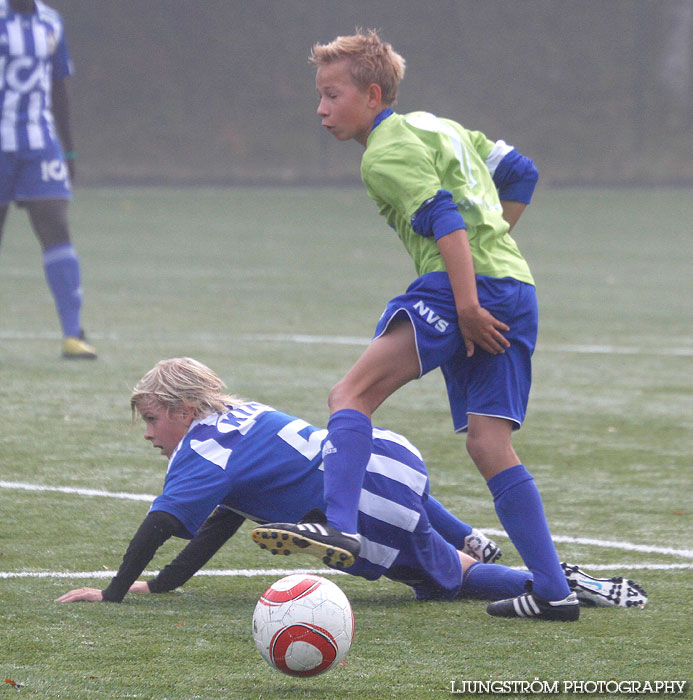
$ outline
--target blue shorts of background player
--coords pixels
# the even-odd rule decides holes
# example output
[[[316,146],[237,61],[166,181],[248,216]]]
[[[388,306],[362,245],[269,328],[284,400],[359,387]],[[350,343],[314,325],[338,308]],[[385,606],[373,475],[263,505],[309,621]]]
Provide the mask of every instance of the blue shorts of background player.
[[[13,152],[0,152],[0,205],[7,205],[11,202],[21,202],[42,199],[55,199],[68,200],[72,198],[68,169],[60,145],[53,143],[42,149]]]
[[[508,419],[518,428],[522,425],[526,412],[531,382],[531,358],[536,344],[538,313],[535,287],[510,278],[497,279],[476,275],[480,303],[496,317],[509,325],[510,329],[505,335],[511,344],[504,353],[493,355],[480,348],[468,358],[457,320],[457,312],[448,274],[440,272],[431,272],[416,279],[404,293],[389,302],[376,327],[375,338],[382,336],[395,318],[406,316],[414,329],[421,376],[440,366],[444,377],[455,431],[465,431],[468,426],[468,414],[491,416]]]

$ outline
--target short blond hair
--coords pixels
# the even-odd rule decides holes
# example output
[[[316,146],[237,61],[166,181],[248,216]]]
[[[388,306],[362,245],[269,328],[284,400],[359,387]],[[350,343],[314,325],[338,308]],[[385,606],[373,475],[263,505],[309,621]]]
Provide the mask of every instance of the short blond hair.
[[[339,36],[328,44],[315,44],[312,48],[310,62],[317,67],[328,65],[334,62],[347,59],[350,63],[351,76],[357,86],[364,91],[372,83],[378,84],[382,91],[382,103],[388,106],[396,103],[398,87],[405,74],[405,59],[395,51],[390,44],[382,41],[374,29],[364,30],[357,27],[356,34],[347,36]]]
[[[188,357],[180,357],[160,361],[140,379],[133,389],[130,401],[133,421],[142,402],[154,400],[168,411],[174,412],[189,408],[193,408],[193,419],[201,419],[213,413],[227,411],[229,405],[240,405],[246,401],[225,393],[225,384],[210,368],[198,361]]]

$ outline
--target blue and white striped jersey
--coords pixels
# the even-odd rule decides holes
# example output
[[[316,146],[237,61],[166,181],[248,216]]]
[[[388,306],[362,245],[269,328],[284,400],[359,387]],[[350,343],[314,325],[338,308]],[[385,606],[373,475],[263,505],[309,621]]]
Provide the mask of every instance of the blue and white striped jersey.
[[[326,434],[305,422],[261,404],[251,402],[231,409],[226,413],[216,413],[194,422],[171,456],[162,494],[152,503],[152,510],[163,510],[177,517],[192,536],[217,505],[222,504],[257,522],[283,521],[298,521],[309,510],[322,505],[321,443]]]
[[[63,25],[60,15],[40,0],[36,0],[36,12],[29,15],[14,12],[8,0],[0,0],[0,150],[7,152],[41,149],[58,141],[51,111],[51,88],[53,79],[62,79],[73,74],[73,67],[65,39]]]
[[[218,503],[256,522],[297,522],[314,507],[324,510],[322,448],[328,432],[262,404],[250,402],[223,413],[216,413],[193,423],[170,458],[162,494],[154,500],[150,510],[167,512],[178,518],[192,537]],[[404,436],[374,427],[372,452],[360,497],[358,526],[362,544],[360,556],[346,572],[372,579],[385,575],[414,584],[421,579],[450,591],[459,587],[461,580],[459,560],[454,546],[447,544],[431,527],[423,504],[428,497],[429,479],[421,454]]]

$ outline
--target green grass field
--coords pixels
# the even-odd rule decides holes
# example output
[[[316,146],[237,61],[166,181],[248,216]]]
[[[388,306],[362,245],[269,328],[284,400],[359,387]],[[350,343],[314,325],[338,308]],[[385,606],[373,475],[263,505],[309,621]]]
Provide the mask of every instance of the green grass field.
[[[161,596],[129,596],[122,605],[53,603],[71,587],[107,585],[96,573],[116,570],[127,544],[147,511],[147,502],[48,490],[29,491],[22,484],[157,495],[163,481],[166,461],[142,439],[141,424],[130,427],[129,392],[134,383],[160,358],[189,354],[216,369],[233,393],[273,405],[324,426],[328,390],[360,354],[387,299],[403,290],[414,275],[408,258],[363,191],[330,189],[134,190],[78,190],[71,212],[73,239],[82,261],[85,329],[101,355],[96,362],[72,363],[60,360],[57,318],[42,273],[39,249],[22,211],[11,210],[0,258],[0,697],[89,699],[216,700],[443,698],[464,681],[681,680],[693,681],[691,658],[692,541],[693,329],[691,269],[693,202],[687,190],[541,190],[514,233],[537,278],[541,318],[530,412],[515,446],[539,484],[561,557],[607,575],[625,573],[644,585],[651,599],[645,610],[585,609],[577,625],[492,619],[481,601],[417,604],[406,587],[384,580],[372,583],[345,576],[334,577],[353,602],[357,634],[346,664],[315,679],[294,680],[268,668],[254,648],[249,624],[258,595],[279,575],[275,569],[321,566],[313,559],[271,557],[251,543],[248,525],[207,565],[212,569],[262,571],[254,576],[197,576],[181,590]],[[451,427],[441,377],[435,372],[394,395],[377,413],[374,422],[406,434],[422,451],[431,471],[432,492],[457,515],[483,529],[499,530],[490,495]],[[183,546],[182,540],[171,540],[158,552],[150,568],[164,566]],[[498,535],[505,565],[522,565],[506,537]]]

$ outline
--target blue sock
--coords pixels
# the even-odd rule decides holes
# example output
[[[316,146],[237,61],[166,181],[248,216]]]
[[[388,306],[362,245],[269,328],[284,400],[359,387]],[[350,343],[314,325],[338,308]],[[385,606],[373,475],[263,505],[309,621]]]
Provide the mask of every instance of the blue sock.
[[[424,505],[430,524],[443,538],[457,549],[463,550],[465,538],[472,532],[472,527],[457,518],[451,513],[438,501],[433,497],[429,495]]]
[[[460,595],[464,597],[493,601],[516,597],[526,592],[525,583],[532,580],[532,576],[529,572],[515,570],[505,566],[496,564],[484,564],[480,562],[476,562],[469,567],[464,575]]]
[[[46,279],[53,296],[64,336],[78,337],[81,331],[80,322],[80,313],[82,297],[80,282],[80,271],[79,262],[74,249],[70,243],[63,243],[48,248],[43,251],[43,262]]]
[[[323,448],[324,476],[324,492],[328,524],[343,532],[353,534],[357,532],[358,505],[365,472],[372,450],[372,425],[370,420],[364,413],[351,409],[344,409],[333,413],[328,422],[328,435]]]
[[[494,498],[495,508],[500,521],[534,578],[533,589],[543,599],[554,601],[563,599],[570,594],[570,589],[562,570],[545,515],[542,500],[533,478],[524,465],[519,464],[497,474],[488,481],[488,486]]]

